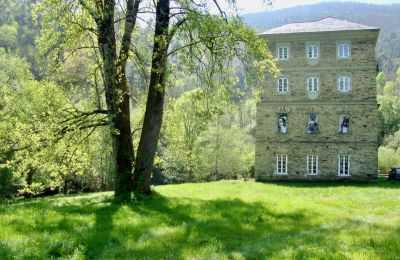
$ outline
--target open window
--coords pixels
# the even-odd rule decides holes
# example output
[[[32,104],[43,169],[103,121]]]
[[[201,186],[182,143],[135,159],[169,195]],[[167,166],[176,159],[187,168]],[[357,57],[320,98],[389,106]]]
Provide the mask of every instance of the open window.
[[[318,118],[316,114],[312,113],[313,114],[309,114],[307,120],[307,133],[311,134],[315,134],[318,133],[319,129],[319,125]]]
[[[348,134],[350,131],[350,116],[347,114],[339,114],[339,133],[346,134]]]
[[[288,115],[285,113],[282,113],[278,114],[277,124],[278,128],[278,133],[282,134],[286,134],[288,130]]]

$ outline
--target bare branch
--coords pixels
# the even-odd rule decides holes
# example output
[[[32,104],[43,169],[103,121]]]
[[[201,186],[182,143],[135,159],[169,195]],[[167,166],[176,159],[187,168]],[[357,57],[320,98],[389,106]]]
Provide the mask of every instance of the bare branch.
[[[228,22],[226,15],[226,14],[221,8],[218,2],[218,0],[213,0],[213,1],[217,7],[219,11],[222,18],[224,18],[225,22]]]

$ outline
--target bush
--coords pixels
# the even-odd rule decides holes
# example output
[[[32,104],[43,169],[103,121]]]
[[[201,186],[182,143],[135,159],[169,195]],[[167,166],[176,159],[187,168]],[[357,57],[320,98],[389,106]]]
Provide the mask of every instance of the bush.
[[[13,186],[12,178],[13,178],[12,172],[10,169],[6,168],[2,169],[0,169],[0,201],[8,199],[10,199],[14,196],[15,192],[15,190]]]
[[[380,174],[385,173],[392,168],[397,167],[400,165],[400,151],[396,151],[392,149],[385,147],[380,147],[378,150],[378,167]]]

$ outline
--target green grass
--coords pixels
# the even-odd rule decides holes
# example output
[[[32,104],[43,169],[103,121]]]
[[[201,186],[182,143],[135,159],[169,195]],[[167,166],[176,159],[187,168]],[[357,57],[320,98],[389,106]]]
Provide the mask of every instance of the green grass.
[[[235,181],[221,181],[212,183],[173,185],[156,187],[157,196],[125,205],[112,204],[112,193],[100,193],[71,196],[59,196],[28,200],[0,206],[0,259],[16,258],[37,259],[61,257],[71,259],[162,259],[321,259],[400,259],[400,184],[381,181],[377,184],[329,184],[281,183],[269,184]]]

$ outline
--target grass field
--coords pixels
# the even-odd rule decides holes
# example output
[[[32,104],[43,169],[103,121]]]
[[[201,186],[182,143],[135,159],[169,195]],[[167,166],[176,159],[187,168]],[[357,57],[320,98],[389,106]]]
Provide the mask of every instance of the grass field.
[[[37,259],[61,257],[71,259],[217,259],[307,259],[314,258],[337,259],[400,259],[400,184],[381,181],[377,184],[297,184],[283,183],[269,184],[235,181],[221,181],[210,183],[174,185],[156,187],[157,196],[125,205],[112,204],[112,193],[101,193],[33,199],[0,206],[0,259],[16,258]]]

